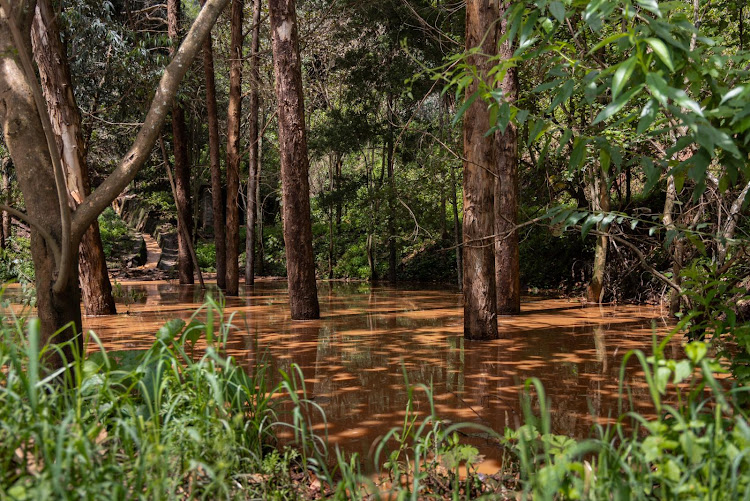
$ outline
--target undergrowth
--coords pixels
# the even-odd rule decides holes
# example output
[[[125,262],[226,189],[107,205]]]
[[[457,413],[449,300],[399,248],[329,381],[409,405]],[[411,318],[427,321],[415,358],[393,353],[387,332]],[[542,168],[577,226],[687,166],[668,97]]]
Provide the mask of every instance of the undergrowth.
[[[224,351],[234,318],[225,316],[222,304],[211,298],[187,323],[174,319],[160,329],[148,351],[107,352],[92,332],[85,341],[96,349],[87,357],[77,352],[67,368],[56,372],[45,369],[45,355],[59,346],[39,346],[39,322],[5,314],[0,345],[0,499],[84,498],[89,499],[313,499],[750,499],[750,431],[745,410],[739,403],[743,387],[730,388],[715,378],[724,369],[710,357],[706,342],[694,341],[685,346],[685,359],[673,360],[663,356],[667,340],[654,343],[651,357],[637,350],[625,355],[620,381],[628,358],[638,359],[654,408],[653,416],[624,411],[614,425],[596,427],[594,437],[583,441],[552,433],[544,390],[537,380],[526,382],[524,426],[501,434],[474,424],[458,424],[441,420],[434,410],[430,388],[406,383],[408,402],[404,422],[373,445],[373,463],[381,468],[375,476],[362,470],[363,459],[329,447],[326,434],[313,433],[313,422],[325,417],[323,409],[307,397],[300,367],[281,373],[280,383],[273,385],[262,356],[249,373]],[[478,436],[501,451],[503,470],[493,475],[479,474],[480,451],[466,442],[466,436]],[[424,391],[429,402],[427,415],[415,413],[414,391]],[[284,446],[276,439],[282,427],[291,428],[294,441]],[[621,382],[621,393],[627,398],[627,390]]]

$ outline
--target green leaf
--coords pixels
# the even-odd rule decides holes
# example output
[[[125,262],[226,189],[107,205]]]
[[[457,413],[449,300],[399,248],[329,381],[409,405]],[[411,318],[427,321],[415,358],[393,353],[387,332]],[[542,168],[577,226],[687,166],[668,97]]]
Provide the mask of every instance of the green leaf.
[[[588,55],[590,55],[597,51],[603,47],[629,35],[628,33],[617,33],[619,34],[612,35],[606,38],[597,44],[589,51]]]
[[[593,125],[608,119],[621,110],[629,101],[633,97],[637,94],[645,87],[642,83],[623,94],[611,103],[600,112],[595,119],[592,124]]]
[[[578,136],[574,141],[574,146],[570,156],[569,165],[569,170],[574,171],[578,169],[582,162],[588,141]]]
[[[573,80],[568,80],[558,91],[555,96],[548,109],[549,111],[553,111],[562,103],[570,98],[573,92],[575,84]]]
[[[671,55],[669,50],[665,43],[661,40],[656,38],[646,38],[645,41],[652,49],[667,67],[672,71],[674,71],[674,67]]]
[[[658,109],[657,106],[658,102],[654,99],[650,99],[646,104],[642,110],[636,132],[639,134],[643,134],[651,125],[655,121]]]
[[[659,17],[662,15],[660,10],[658,0],[635,0],[642,8],[651,12]]]
[[[468,109],[476,100],[479,96],[479,92],[476,91],[468,97],[464,103],[458,110],[452,122],[452,125],[455,125],[463,116]]]
[[[592,214],[583,222],[581,231],[582,235],[582,238],[585,238],[592,228],[601,221],[604,217],[603,212],[598,214]]]
[[[676,385],[680,383],[692,374],[692,366],[688,360],[682,360],[676,363],[675,369],[674,380],[674,384]]]
[[[612,85],[612,93],[613,99],[616,99],[624,87],[628,82],[636,66],[636,57],[634,55],[620,64],[613,78]]]
[[[685,350],[686,354],[691,361],[694,365],[698,365],[703,359],[706,355],[708,350],[705,342],[699,341],[694,341],[689,343],[685,346]]]
[[[565,6],[559,1],[555,0],[550,3],[549,8],[550,13],[554,16],[557,21],[563,22],[565,18],[566,12]]]
[[[722,105],[726,102],[740,95],[744,91],[745,87],[741,86],[739,86],[726,93],[722,99],[720,103],[720,105]]]

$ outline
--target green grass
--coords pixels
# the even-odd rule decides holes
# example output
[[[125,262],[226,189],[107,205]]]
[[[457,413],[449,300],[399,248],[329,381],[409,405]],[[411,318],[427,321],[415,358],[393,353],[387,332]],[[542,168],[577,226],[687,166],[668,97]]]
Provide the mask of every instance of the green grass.
[[[325,497],[336,499],[742,499],[750,499],[750,430],[745,409],[737,403],[742,389],[719,384],[714,374],[723,370],[709,355],[706,343],[697,340],[685,346],[686,357],[675,361],[664,357],[666,342],[654,343],[651,357],[635,350],[625,357],[638,359],[656,412],[652,417],[624,411],[615,425],[597,428],[591,439],[577,440],[552,433],[544,390],[538,381],[530,379],[524,399],[525,425],[502,434],[471,424],[456,424],[441,420],[433,408],[430,387],[405,383],[409,397],[404,422],[373,445],[374,463],[380,466],[380,476],[364,475],[360,458],[329,447],[326,434],[314,434],[311,423],[325,416],[322,408],[307,398],[301,370],[294,365],[273,387],[263,359],[248,372],[223,353],[234,319],[225,317],[222,304],[211,299],[186,323],[174,319],[160,329],[148,351],[106,352],[92,333],[87,336],[88,345],[98,347],[88,358],[77,353],[66,371],[51,372],[45,369],[45,355],[55,347],[38,347],[39,322],[5,314],[0,345],[0,499],[84,498],[89,499],[291,499]],[[504,452],[503,471],[489,477],[478,473],[479,450],[463,442],[463,436],[480,434]],[[414,412],[414,391],[426,393],[430,411],[426,417]],[[276,436],[282,427],[293,430],[293,447],[280,446]],[[622,383],[623,405],[629,396]]]

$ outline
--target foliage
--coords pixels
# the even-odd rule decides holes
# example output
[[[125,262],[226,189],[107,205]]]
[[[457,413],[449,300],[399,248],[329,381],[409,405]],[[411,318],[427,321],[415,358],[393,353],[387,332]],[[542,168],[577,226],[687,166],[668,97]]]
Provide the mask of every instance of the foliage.
[[[126,246],[130,243],[130,231],[127,225],[110,206],[99,216],[99,227],[105,256],[110,259],[125,252],[131,251],[131,248]]]
[[[11,281],[18,281],[24,284],[28,284],[33,283],[35,275],[30,250],[30,239],[19,235],[15,235],[7,239],[6,244],[6,248],[0,250],[0,280],[5,283]]]
[[[11,315],[4,318],[0,356],[0,482],[0,494],[16,499],[38,499],[52,496],[97,499],[125,498],[137,493],[147,498],[200,497],[228,497],[241,493],[263,495],[264,482],[248,478],[247,473],[273,471],[275,478],[282,474],[270,456],[272,440],[269,426],[274,416],[270,405],[267,379],[262,362],[249,375],[231,359],[220,355],[230,331],[219,303],[210,300],[187,325],[175,319],[159,330],[153,347],[143,352],[106,352],[92,333],[86,339],[95,352],[87,358],[78,352],[70,362],[72,370],[54,373],[45,371],[44,356],[56,346],[39,347],[39,320],[26,322]],[[219,331],[214,331],[214,319],[221,321]]]

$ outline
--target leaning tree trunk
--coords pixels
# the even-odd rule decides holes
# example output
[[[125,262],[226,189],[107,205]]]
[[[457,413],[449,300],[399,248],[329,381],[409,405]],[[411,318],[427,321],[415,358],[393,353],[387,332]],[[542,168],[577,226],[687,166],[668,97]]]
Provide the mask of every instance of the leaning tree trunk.
[[[307,144],[296,10],[295,0],[269,0],[275,75],[275,84],[278,106],[279,138],[283,200],[284,234],[291,313],[291,318],[296,320],[315,319],[320,317],[312,242],[311,214],[309,196],[309,162]]]
[[[216,253],[216,274],[217,286],[221,289],[226,289],[226,248],[223,187],[220,158],[220,138],[216,94],[215,75],[211,35],[205,40],[203,49],[204,69],[206,84],[206,103],[208,123],[210,168],[211,178],[213,225],[214,238]],[[206,0],[202,0],[203,5]]]
[[[183,223],[185,228],[178,228],[178,272],[180,284],[194,284],[194,270],[190,252],[190,242],[193,232],[193,220],[190,191],[190,167],[188,162],[187,137],[183,104],[177,99],[172,108],[172,125],[175,179],[176,191],[176,208],[179,213],[178,226]],[[170,49],[170,56],[173,56],[180,39],[179,32],[180,0],[167,0],[168,18],[168,32],[172,45]]]
[[[518,232],[515,228],[517,222],[519,197],[518,164],[518,135],[516,125],[510,122],[504,133],[496,133],[497,147],[497,178],[494,183],[495,193],[495,218],[494,225],[496,237],[495,244],[495,257],[497,297],[498,304],[497,311],[499,315],[514,315],[520,313],[520,273]],[[518,89],[517,68],[509,68],[501,84],[504,99],[512,104],[518,99]],[[509,59],[513,56],[512,42],[507,40],[500,46],[500,58]],[[504,31],[508,21],[503,19],[500,28]]]
[[[255,275],[255,248],[256,232],[258,179],[260,170],[259,153],[260,144],[259,123],[259,110],[260,106],[259,91],[260,82],[259,59],[261,12],[261,0],[254,0],[253,7],[253,17],[250,66],[251,70],[250,116],[249,127],[249,148],[248,171],[246,219],[246,252],[245,283],[249,286],[254,285]]]
[[[61,205],[58,200],[55,177],[44,131],[29,82],[20,62],[18,51],[22,50],[29,54],[31,46],[29,36],[34,7],[27,3],[15,20],[22,32],[24,46],[16,48],[9,27],[8,19],[4,9],[0,9],[0,102],[5,103],[0,109],[0,117],[5,143],[15,166],[19,185],[22,191],[31,228],[31,250],[35,271],[35,280],[37,300],[37,312],[41,325],[41,344],[49,343],[57,332],[54,342],[59,344],[73,340],[78,349],[82,351],[82,338],[76,335],[82,331],[79,288],[77,280],[70,278],[61,290],[55,291],[54,286],[58,273],[58,263],[63,232],[61,214]],[[64,360],[72,360],[72,345],[68,344],[62,350],[62,359],[55,350],[49,350],[47,361],[51,367],[61,367]],[[73,249],[68,264],[69,277],[77,277],[77,253]]]
[[[489,340],[498,338],[496,300],[494,244],[492,237],[494,226],[494,211],[493,196],[495,161],[493,136],[487,137],[487,131],[491,128],[487,106],[483,99],[476,99],[466,111],[463,124],[464,147],[464,209],[463,232],[464,254],[463,262],[464,270],[464,334],[467,339]],[[494,24],[498,18],[498,11],[491,3],[480,0],[468,0],[466,8],[466,50],[481,45],[482,53],[490,56],[496,52],[496,45]],[[468,58],[468,63],[477,67],[482,77],[486,77],[490,64],[485,56],[473,55]],[[467,95],[473,94],[479,86],[475,81],[467,91]]]
[[[239,208],[238,204],[239,194],[241,99],[242,42],[243,0],[233,0],[231,15],[230,76],[230,82],[227,127],[227,197],[226,218],[227,230],[226,234],[227,246],[226,253],[227,295],[236,296],[239,292]]]
[[[89,176],[79,110],[75,100],[71,75],[65,49],[62,44],[55,13],[47,0],[38,0],[32,31],[32,43],[49,116],[66,173],[70,208],[76,208],[91,191]],[[111,315],[117,312],[108,273],[98,222],[95,221],[84,234],[79,249],[79,273],[84,306],[86,315]]]
[[[388,281],[394,284],[397,280],[397,258],[395,220],[395,204],[396,200],[394,170],[395,165],[394,134],[392,125],[394,120],[393,108],[395,101],[393,97],[389,96],[387,103],[388,109],[387,111],[389,124],[386,148],[386,158],[388,185],[388,195],[387,199],[388,207],[387,225],[388,237]]]

